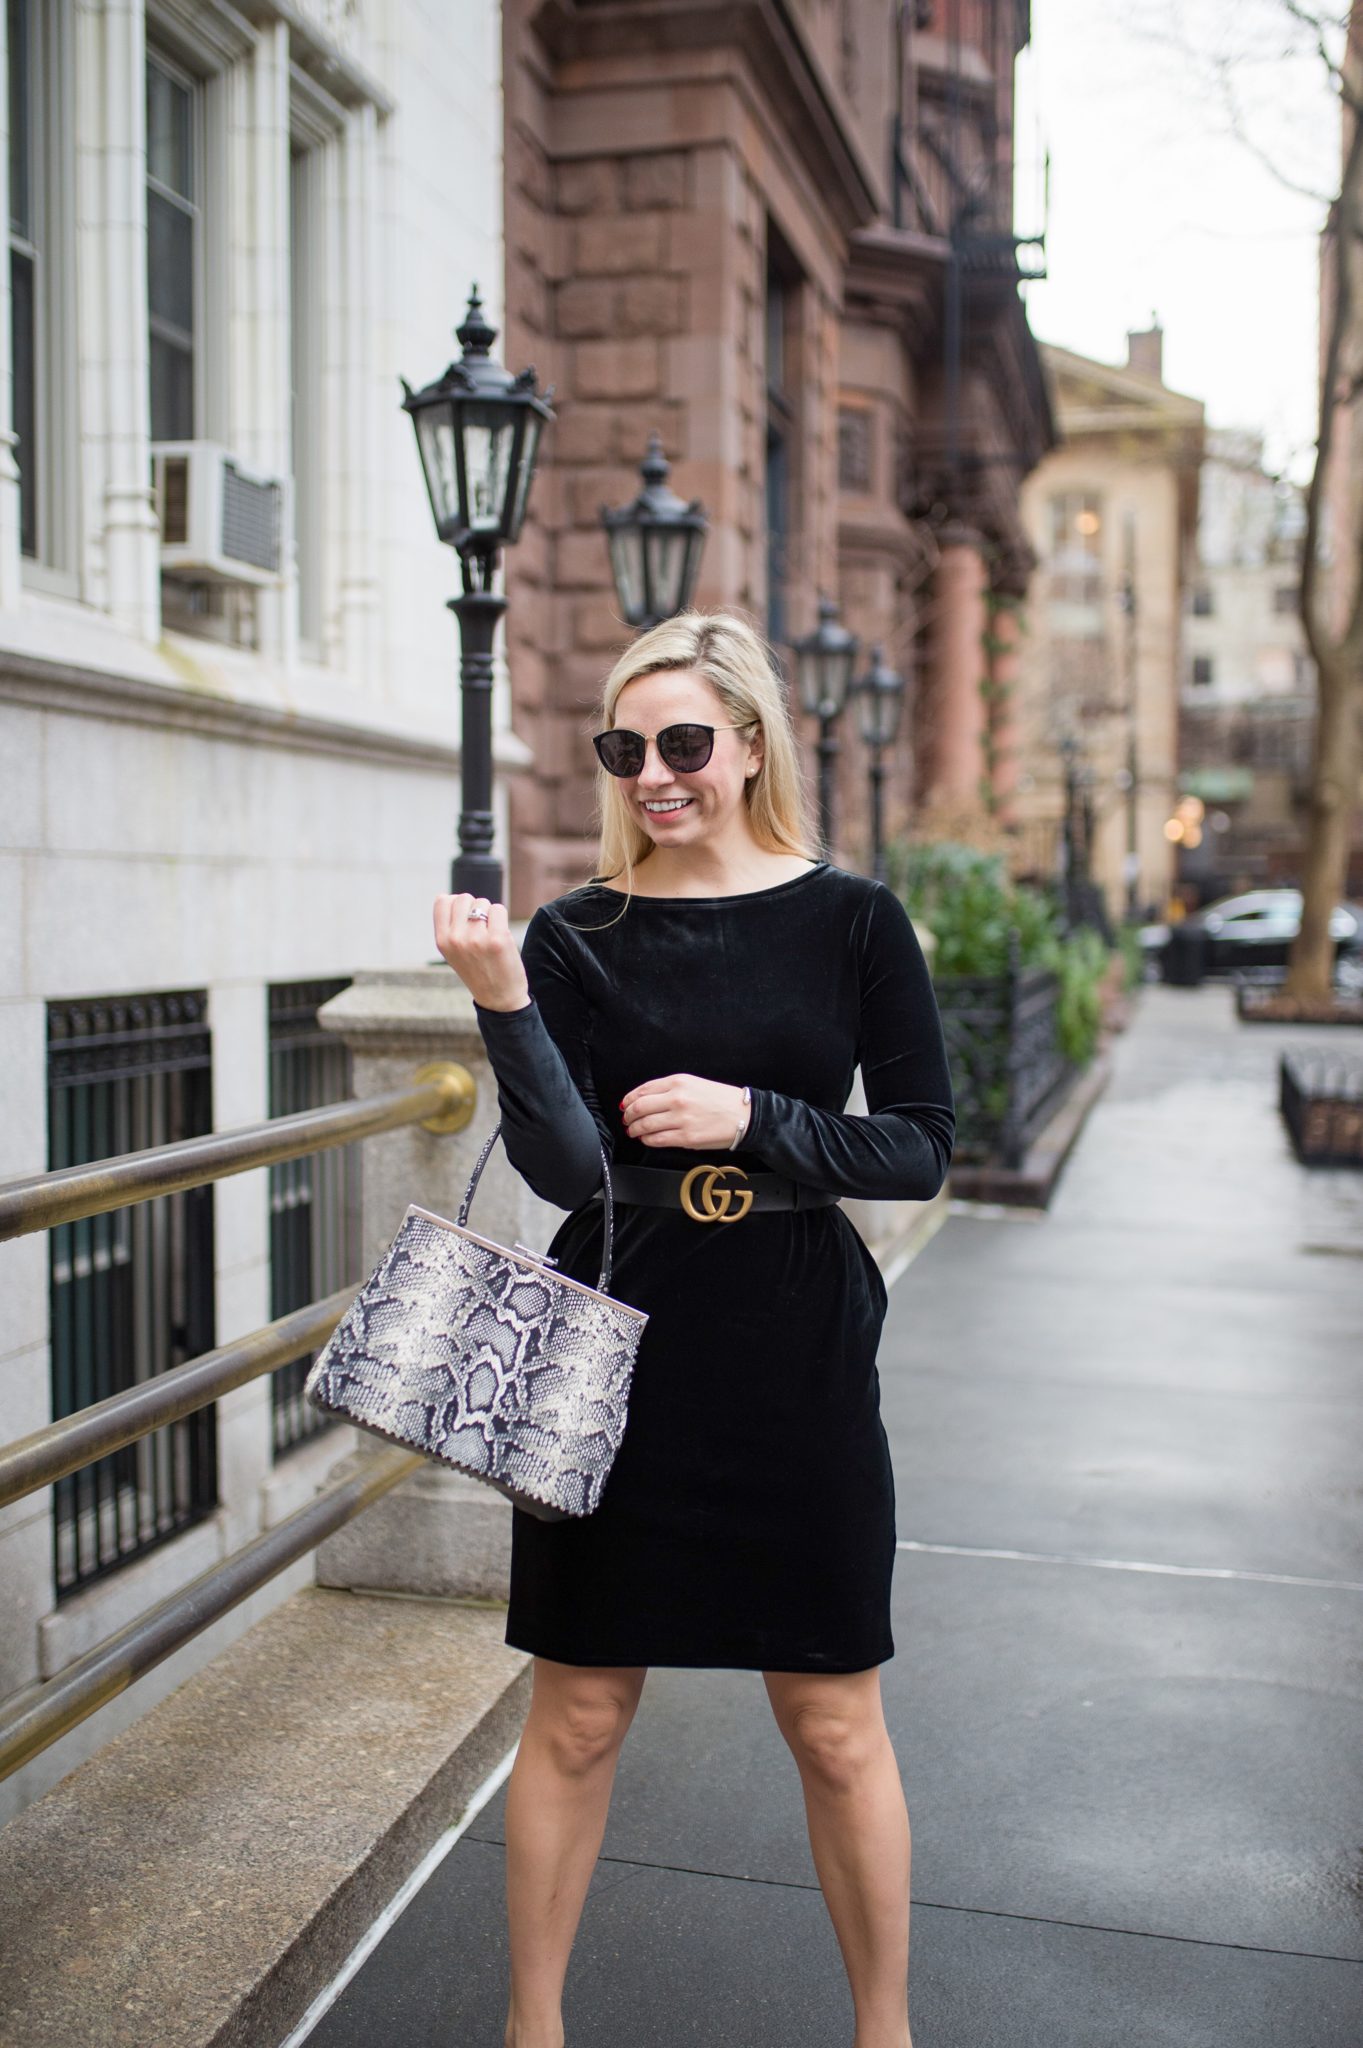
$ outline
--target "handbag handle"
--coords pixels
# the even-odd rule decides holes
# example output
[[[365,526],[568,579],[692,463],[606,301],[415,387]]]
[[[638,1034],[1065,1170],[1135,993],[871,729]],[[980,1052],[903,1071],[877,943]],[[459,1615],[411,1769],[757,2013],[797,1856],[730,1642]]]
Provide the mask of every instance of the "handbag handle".
[[[608,1159],[604,1144],[598,1139],[602,1159],[605,1224],[604,1255],[597,1287],[599,1292],[608,1293],[613,1253],[613,1202]],[[493,1146],[501,1132],[503,1119],[499,1116],[474,1165],[456,1219],[458,1226],[465,1226],[475,1190]]]

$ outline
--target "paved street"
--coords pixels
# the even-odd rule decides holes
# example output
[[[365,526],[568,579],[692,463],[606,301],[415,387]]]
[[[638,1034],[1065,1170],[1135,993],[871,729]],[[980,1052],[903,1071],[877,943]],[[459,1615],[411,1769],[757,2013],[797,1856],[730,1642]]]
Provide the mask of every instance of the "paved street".
[[[1089,1121],[1046,1218],[957,1212],[894,1287],[881,1362],[886,1421],[895,1451],[901,1548],[895,1591],[898,1652],[884,1679],[914,1830],[912,2001],[917,2048],[1358,2048],[1363,2013],[1363,1175],[1298,1168],[1275,1113],[1276,1052],[1286,1044],[1357,1049],[1359,1036],[1236,1026],[1226,989],[1150,989],[1116,1052],[1116,1078]],[[569,1980],[569,2048],[849,2048],[851,2011],[805,1841],[797,1783],[754,1674],[655,1672],[622,1762],[612,1817]],[[312,2034],[314,2048],[499,2048],[504,1992],[499,1799],[487,1807]]]

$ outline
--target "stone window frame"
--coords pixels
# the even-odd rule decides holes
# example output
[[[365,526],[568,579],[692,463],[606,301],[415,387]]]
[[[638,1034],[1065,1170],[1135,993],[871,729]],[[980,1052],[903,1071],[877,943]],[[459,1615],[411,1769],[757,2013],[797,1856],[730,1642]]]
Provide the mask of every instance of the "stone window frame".
[[[333,229],[339,206],[348,111],[296,65],[291,68],[289,105],[290,451],[290,542],[294,558],[293,628],[297,650],[304,659],[324,666],[329,656],[328,619],[334,612],[334,580],[326,523],[328,497],[327,450],[335,437],[327,433],[329,394],[339,368],[326,354],[335,345],[327,308],[339,295],[339,259]],[[310,382],[303,388],[303,356],[312,355]]]
[[[221,373],[221,365],[215,362],[211,335],[206,331],[207,293],[206,271],[210,258],[219,255],[208,223],[214,211],[207,146],[211,118],[203,77],[181,62],[152,36],[148,38],[144,62],[148,94],[153,71],[186,97],[188,108],[188,192],[180,191],[153,173],[149,135],[145,176],[148,215],[147,306],[149,360],[156,339],[178,344],[179,337],[167,321],[153,310],[151,208],[153,197],[162,199],[190,220],[190,326],[187,332],[191,382],[188,432],[158,436],[153,419],[149,427],[151,439],[207,439],[204,421],[213,404],[213,377]],[[155,374],[151,378],[154,403]]]
[[[228,429],[230,380],[228,340],[231,329],[232,293],[229,159],[235,138],[229,81],[231,65],[254,54],[256,36],[216,0],[192,8],[182,0],[146,0],[145,71],[155,66],[191,90],[194,133],[191,141],[195,219],[193,295],[193,387],[191,440],[234,444]],[[248,587],[183,582],[162,572],[159,580],[162,622],[168,628],[259,652],[257,593]],[[152,337],[150,242],[147,238],[147,347],[150,366]],[[149,160],[143,173],[149,206],[153,186]],[[147,419],[149,443],[157,440],[149,409]]]
[[[25,221],[16,222],[10,196],[9,265],[3,284],[10,300],[6,324],[11,376],[16,368],[13,277],[16,256],[32,265],[33,497],[30,510],[32,547],[26,547],[21,460],[12,411],[5,418],[15,468],[15,546],[22,586],[61,596],[78,595],[79,488],[76,392],[78,376],[76,346],[74,48],[73,0],[10,0],[4,24],[9,75],[10,171],[14,168],[18,112],[15,83],[21,75],[27,85],[24,164],[29,203]],[[21,7],[27,44],[21,68],[14,64],[8,41]]]
[[[850,495],[867,496],[872,494],[875,482],[874,445],[874,414],[871,405],[842,401],[838,408],[838,489]]]
[[[80,0],[43,0],[41,18],[61,59],[46,72],[44,144],[59,145],[52,172],[35,161],[49,215],[42,249],[54,296],[45,332],[35,321],[35,356],[56,480],[45,494],[60,525],[46,561],[21,553],[21,504],[6,361],[0,359],[0,611],[14,612],[28,587],[81,603],[153,647],[176,622],[214,635],[215,621],[166,618],[149,454],[149,330],[128,338],[127,305],[145,297],[145,202],[128,221],[110,168],[144,146],[147,52],[195,76],[203,91],[205,182],[210,210],[221,193],[221,220],[207,222],[202,268],[203,403],[194,436],[226,446],[254,467],[288,478],[288,383],[262,374],[272,350],[248,350],[245,400],[238,389],[240,329],[256,317],[288,321],[287,300],[262,270],[277,252],[244,262],[236,215],[252,200],[241,180],[243,150],[274,151],[282,128],[285,167],[295,108],[306,103],[335,165],[329,237],[342,243],[317,320],[342,330],[329,348],[330,404],[351,419],[367,459],[362,474],[327,457],[322,483],[331,614],[326,648],[301,651],[367,676],[373,671],[375,481],[381,466],[372,382],[376,341],[370,332],[372,246],[382,197],[377,134],[396,104],[378,80],[287,0],[261,0],[249,19],[225,0],[143,0],[109,11],[102,40]],[[262,625],[251,637],[257,656],[290,668],[298,650],[291,532],[282,586],[255,593]],[[251,69],[260,60],[299,89],[283,98]],[[0,308],[0,352],[12,345],[10,314]],[[9,268],[0,272],[0,292],[9,293]],[[0,178],[8,182],[8,158],[0,154]],[[77,274],[94,288],[75,294]]]
[[[343,103],[295,60],[290,66],[289,157],[290,384],[298,368],[295,352],[296,287],[306,292],[306,320],[321,356],[309,394],[307,474],[293,474],[299,448],[290,404],[290,630],[294,650],[306,661],[369,676],[374,670],[363,597],[377,548],[375,478],[378,468],[373,366],[376,339],[366,313],[372,296],[380,187],[379,124],[393,107],[376,89],[356,80]],[[314,242],[311,261],[295,265],[292,167],[299,159],[306,165],[307,190],[299,194]],[[344,453],[348,441],[365,452],[358,465]],[[301,539],[300,522],[312,521],[312,530]]]
[[[788,637],[787,595],[790,585],[790,562],[798,551],[803,463],[798,430],[799,414],[795,397],[801,385],[800,334],[806,276],[772,216],[767,216],[764,278],[763,385],[765,419],[763,512],[766,543],[766,625],[768,639],[782,645]]]

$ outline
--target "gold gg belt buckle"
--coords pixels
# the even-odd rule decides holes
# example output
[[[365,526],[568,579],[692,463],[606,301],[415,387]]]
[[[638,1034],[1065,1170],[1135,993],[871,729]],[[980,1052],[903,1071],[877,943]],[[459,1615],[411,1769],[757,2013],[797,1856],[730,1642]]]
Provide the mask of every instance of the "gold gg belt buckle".
[[[735,1164],[721,1164],[699,1163],[686,1173],[681,1184],[680,1195],[681,1205],[689,1216],[698,1221],[734,1221],[747,1214],[753,1202],[753,1191],[750,1187],[738,1188],[715,1185],[719,1175],[736,1174],[743,1180],[747,1179],[746,1173]],[[699,1177],[699,1208],[693,1203],[692,1190]],[[731,1207],[731,1201],[741,1203],[741,1207]]]

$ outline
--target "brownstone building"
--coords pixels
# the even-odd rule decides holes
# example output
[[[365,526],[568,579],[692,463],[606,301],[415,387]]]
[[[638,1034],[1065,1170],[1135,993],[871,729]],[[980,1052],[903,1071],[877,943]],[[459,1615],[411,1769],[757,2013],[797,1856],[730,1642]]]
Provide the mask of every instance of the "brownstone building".
[[[515,917],[589,873],[593,767],[588,715],[605,669],[628,636],[616,608],[598,510],[633,497],[649,430],[658,429],[680,494],[702,499],[712,522],[696,601],[739,606],[782,647],[813,625],[820,593],[836,595],[865,648],[878,641],[915,690],[887,790],[887,830],[917,818],[957,828],[989,803],[1008,812],[1012,753],[1007,717],[1012,621],[1033,560],[1018,515],[1018,484],[1054,439],[1045,385],[1018,294],[1018,250],[1011,231],[1013,65],[1030,25],[1026,0],[731,0],[724,6],[652,0],[506,0],[506,361],[533,363],[558,392],[529,528],[510,560],[509,649],[516,726],[535,763],[511,784],[511,910]],[[865,763],[851,712],[843,721],[836,859],[866,864]]]

